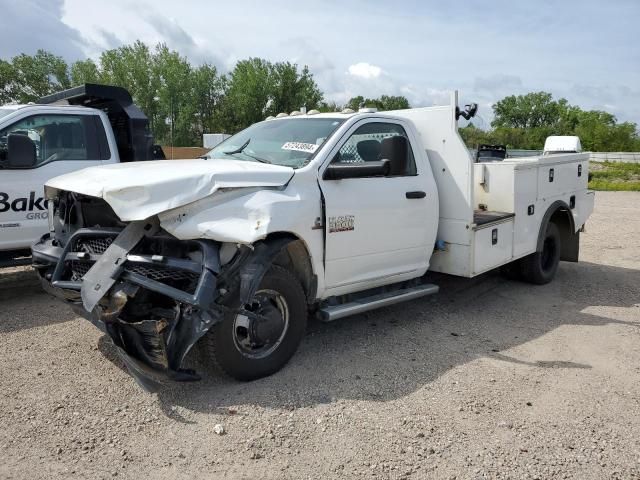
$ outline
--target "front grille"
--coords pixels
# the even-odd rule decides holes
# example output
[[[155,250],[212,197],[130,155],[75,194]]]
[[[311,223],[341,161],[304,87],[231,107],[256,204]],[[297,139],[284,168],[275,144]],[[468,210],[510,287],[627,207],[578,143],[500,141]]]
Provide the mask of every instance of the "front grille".
[[[138,274],[157,281],[165,281],[169,280],[178,281],[198,281],[199,275],[192,272],[168,268],[159,266],[136,264],[129,263],[125,268],[125,271]],[[71,261],[70,266],[72,273],[72,280],[77,281],[81,280],[94,263],[79,261]]]
[[[192,293],[201,275],[190,271],[173,268],[159,264],[128,262],[125,265],[125,271],[143,276],[152,280],[178,287]],[[84,252],[93,255],[102,255],[114,241],[115,236],[94,237],[86,236],[75,239],[71,251],[76,252]],[[93,265],[93,261],[73,259],[67,262],[69,279],[73,281],[81,281]],[[134,253],[142,255],[155,254],[154,250],[146,251],[150,245],[142,243]]]
[[[100,255],[104,253],[114,240],[114,237],[83,237],[78,239],[77,239],[73,247],[73,251],[80,252],[87,252],[85,253]]]
[[[157,266],[136,264],[129,264],[125,269],[126,271],[139,274],[157,281],[165,281],[167,280],[180,281],[184,280],[195,281],[200,277],[198,275],[192,272]]]
[[[71,273],[72,271],[71,280],[74,281],[80,281],[89,270],[93,264],[90,262],[75,261],[70,262]]]

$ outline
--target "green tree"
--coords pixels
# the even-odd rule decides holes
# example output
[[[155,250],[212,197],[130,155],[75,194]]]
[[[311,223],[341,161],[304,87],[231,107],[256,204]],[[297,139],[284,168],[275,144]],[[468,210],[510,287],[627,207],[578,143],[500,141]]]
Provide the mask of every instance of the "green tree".
[[[551,127],[556,126],[560,120],[561,116],[567,106],[567,102],[564,98],[557,101],[553,100],[552,95],[546,92],[535,92],[524,95],[510,96],[504,98],[493,105],[493,109],[495,117],[492,123],[492,127],[524,128]]]
[[[99,64],[99,83],[121,86],[128,90],[137,104],[149,118],[151,130],[157,135],[157,131],[164,133],[162,129],[167,117],[164,113],[159,111],[159,107],[155,99],[160,88],[160,81],[155,67],[154,56],[147,45],[137,40],[134,44],[121,47],[103,52],[100,57]]]
[[[573,133],[580,137],[584,149],[590,151],[632,151],[638,147],[638,134],[636,128],[636,124],[628,122],[618,123],[616,117],[609,113],[601,111],[580,111],[578,115],[578,121]]]
[[[195,117],[196,109],[192,97],[192,67],[185,57],[181,57],[178,52],[169,50],[165,44],[159,44],[156,48],[153,58],[153,76],[158,79],[159,85],[157,92],[157,97],[161,112],[169,113],[163,126],[160,122],[155,129],[161,139],[174,145],[190,145],[202,140],[196,138],[195,127],[198,121]]]
[[[7,65],[7,62],[3,62],[0,72],[2,77],[0,84],[5,92],[3,101],[14,101],[20,103],[25,103],[35,101],[41,97],[55,92],[70,87],[67,64],[63,59],[43,50],[38,50],[34,56],[23,54],[13,57],[10,69]],[[8,78],[3,77],[8,74]]]
[[[225,95],[222,125],[226,133],[233,133],[265,118],[272,98],[273,87],[271,83],[273,79],[271,64],[263,59],[254,58],[238,62],[233,70],[229,75]]]
[[[0,105],[14,101],[16,84],[16,73],[11,63],[0,59]]]
[[[191,100],[189,104],[194,116],[194,126],[196,137],[201,138],[204,133],[214,133],[220,130],[222,104],[224,97],[226,78],[218,74],[217,69],[213,66],[208,64],[204,64],[192,71],[191,92]]]
[[[344,106],[343,106],[334,101],[329,101],[331,102],[322,101],[324,102],[321,102],[317,109],[321,112],[324,113],[340,112],[341,111],[346,107]]]
[[[376,108],[380,111],[385,111],[407,109],[411,107],[406,97],[402,96],[395,96],[383,95],[378,98],[371,99],[367,98],[366,99],[362,96],[357,96],[350,99],[347,103],[346,107],[350,108],[356,111],[360,108],[367,107]]]
[[[543,144],[544,143],[536,143],[536,140],[532,140],[528,134],[528,133],[532,133],[527,130],[528,129],[518,128],[499,127],[490,132],[491,136],[494,140],[493,144],[505,145],[509,148],[516,149],[541,149]],[[540,132],[536,130],[536,135],[540,135]]]
[[[93,60],[89,59],[85,60],[80,60],[72,63],[70,75],[72,84],[77,86],[87,83],[98,83],[100,80],[100,73],[96,64]]]
[[[362,95],[351,98],[344,107],[351,109],[355,111],[359,111],[357,110],[365,106],[365,99]]]
[[[323,95],[314,80],[307,66],[304,66],[301,72],[298,72],[298,65],[286,62],[272,64],[270,73],[271,77],[271,101],[267,112],[272,115],[276,115],[281,112],[289,113],[302,107],[306,107],[308,110],[317,108],[323,100]]]
[[[203,132],[235,132],[270,115],[297,110],[302,107],[324,111],[341,111],[345,106],[357,110],[362,107],[374,107],[381,111],[410,108],[408,100],[402,96],[382,95],[378,98],[352,97],[344,107],[332,102],[326,102],[309,69],[289,62],[273,63],[257,57],[239,61],[228,76],[220,75],[214,66],[206,64],[194,67],[183,57],[163,44],[150,48],[141,41],[103,52],[97,61],[89,59],[75,61],[70,67],[62,58],[40,49],[35,55],[18,55],[9,60],[0,58],[0,103],[34,101],[43,96],[82,83],[101,83],[122,86],[130,92],[134,100],[148,117],[152,131],[159,142],[172,143],[178,146],[199,144]],[[640,151],[640,140],[636,123],[618,121],[614,115],[603,111],[586,111],[562,99],[556,100],[548,92],[533,92],[525,95],[507,96],[493,106],[495,116],[490,131],[481,130],[471,125],[459,130],[468,145],[475,147],[481,143],[504,144],[511,148],[541,149],[548,135],[579,135],[585,150],[600,151]]]
[[[302,107],[312,109],[320,106],[323,96],[311,74],[305,65],[300,73],[297,65],[286,62],[274,63],[258,58],[252,58],[238,62],[233,70],[229,75],[225,90],[224,107],[221,124],[227,132],[232,133],[259,121],[270,115],[276,115],[281,112],[289,113]]]
[[[393,96],[383,95],[376,100],[375,101],[378,109],[382,111],[409,109],[410,105],[408,99],[403,96]]]
[[[474,125],[470,123],[464,127],[459,129],[459,132],[466,145],[470,148],[476,148],[482,144],[491,144],[495,143],[492,132],[481,129],[474,126]]]
[[[536,92],[523,95],[506,97],[496,103],[493,108],[495,115],[492,125],[493,129],[483,134],[467,127],[459,131],[469,146],[475,147],[479,139],[491,139],[491,143],[503,144],[510,148],[527,149],[542,149],[546,138],[551,135],[576,135],[580,137],[584,149],[588,151],[632,151],[640,148],[640,140],[635,123],[628,122],[618,123],[614,115],[601,111],[586,111],[576,106],[571,105],[564,99],[554,100],[550,93],[542,92]]]

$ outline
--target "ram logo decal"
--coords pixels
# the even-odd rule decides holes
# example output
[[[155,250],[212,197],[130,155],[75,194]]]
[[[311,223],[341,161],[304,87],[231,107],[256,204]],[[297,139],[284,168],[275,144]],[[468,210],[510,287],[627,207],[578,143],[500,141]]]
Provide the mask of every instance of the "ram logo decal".
[[[351,215],[344,215],[346,216],[329,217],[328,221],[329,225],[329,233],[334,233],[348,231],[353,231],[355,227],[355,216]]]

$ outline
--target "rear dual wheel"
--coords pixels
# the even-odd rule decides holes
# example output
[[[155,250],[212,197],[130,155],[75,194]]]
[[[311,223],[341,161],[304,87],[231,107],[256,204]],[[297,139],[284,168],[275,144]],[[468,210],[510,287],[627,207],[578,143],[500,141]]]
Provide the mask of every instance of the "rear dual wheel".
[[[552,281],[556,274],[559,264],[561,252],[561,238],[559,228],[553,223],[549,223],[545,233],[542,250],[504,266],[501,270],[502,274],[506,277],[513,280],[522,280],[530,283],[539,285],[546,284]]]

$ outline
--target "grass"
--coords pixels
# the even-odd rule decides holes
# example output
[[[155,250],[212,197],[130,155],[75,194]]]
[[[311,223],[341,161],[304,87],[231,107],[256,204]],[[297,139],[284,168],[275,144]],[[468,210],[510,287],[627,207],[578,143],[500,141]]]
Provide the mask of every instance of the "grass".
[[[594,190],[617,191],[640,191],[640,163],[608,162],[590,162],[589,168],[591,177],[589,184],[589,188]]]

